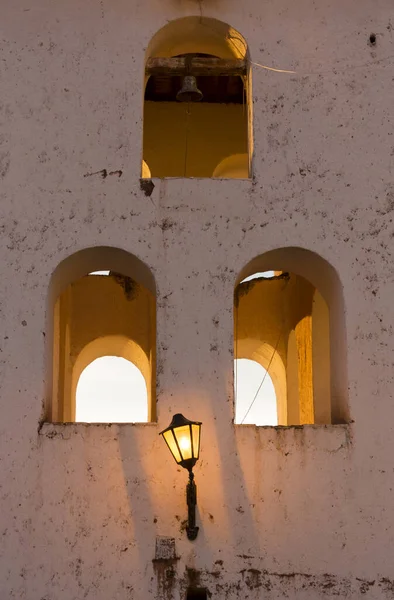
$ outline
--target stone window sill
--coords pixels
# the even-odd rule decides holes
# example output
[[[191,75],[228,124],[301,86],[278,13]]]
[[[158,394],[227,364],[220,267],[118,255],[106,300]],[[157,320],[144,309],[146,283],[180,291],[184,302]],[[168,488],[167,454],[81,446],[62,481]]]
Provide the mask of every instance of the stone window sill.
[[[38,432],[39,434],[48,438],[52,438],[61,437],[62,439],[69,438],[76,434],[80,434],[89,431],[102,432],[106,431],[110,432],[129,431],[127,430],[135,429],[140,431],[144,429],[157,429],[157,422],[127,423],[89,423],[81,422],[57,423],[45,422],[40,425]]]

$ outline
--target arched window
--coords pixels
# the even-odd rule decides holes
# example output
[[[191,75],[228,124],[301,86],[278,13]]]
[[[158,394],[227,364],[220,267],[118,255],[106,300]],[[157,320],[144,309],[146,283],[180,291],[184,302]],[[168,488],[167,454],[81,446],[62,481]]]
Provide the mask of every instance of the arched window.
[[[260,375],[261,382],[267,378],[266,370],[272,379],[276,395],[278,425],[339,423],[348,421],[346,366],[346,350],[342,286],[334,269],[318,255],[300,248],[284,248],[269,252],[251,261],[240,274],[235,291],[234,326],[234,355],[237,363],[241,358],[258,362],[263,369]],[[240,417],[236,400],[236,423],[248,422]],[[239,369],[235,379],[236,395],[240,384]],[[256,404],[258,399],[251,396],[250,403]],[[252,422],[259,424],[257,415]]]
[[[245,359],[235,359],[234,364],[235,402],[235,424],[242,424],[271,425],[278,425],[278,414],[277,401],[275,389],[272,379],[268,372],[260,363],[255,360]]]
[[[139,406],[134,408],[139,417],[131,419],[126,417],[120,421],[155,420],[156,307],[154,278],[148,268],[137,258],[117,248],[100,247],[83,250],[64,260],[57,268],[52,276],[49,295],[48,320],[48,348],[51,388],[48,392],[48,418],[53,421],[73,422],[79,420],[101,422],[98,412],[82,419],[77,410],[77,386],[87,378],[97,360],[107,356],[122,360],[131,368],[137,369],[144,381],[147,397],[142,394],[131,394],[133,403],[139,398]],[[108,397],[108,422],[117,422],[119,414],[112,399]],[[119,369],[120,361],[116,368],[114,361],[112,367]]]
[[[121,357],[113,356],[104,356],[94,360],[84,369],[79,378],[76,390],[76,422],[146,422],[148,418],[148,398],[145,380],[140,370],[130,361]]]
[[[250,163],[252,151],[251,120],[251,81],[247,43],[241,34],[223,22],[206,17],[185,17],[171,22],[156,33],[148,47],[145,76],[143,162],[143,176],[149,171],[152,177],[201,177],[248,178],[250,174]]]

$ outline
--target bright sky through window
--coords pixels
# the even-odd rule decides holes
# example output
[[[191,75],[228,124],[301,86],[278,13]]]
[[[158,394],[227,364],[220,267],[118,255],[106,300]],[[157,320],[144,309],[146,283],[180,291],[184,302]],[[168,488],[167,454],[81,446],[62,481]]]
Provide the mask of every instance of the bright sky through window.
[[[100,271],[95,271],[88,274],[90,275],[97,275],[108,276],[110,272],[109,270],[98,270]]]
[[[82,373],[78,383],[76,397],[76,422],[114,422],[146,422],[148,418],[148,408],[147,391],[145,381],[139,369],[131,362],[123,358],[112,356],[106,356],[97,359],[88,365]],[[252,407],[245,418],[247,412],[253,400],[266,372],[260,364],[252,360],[244,359],[239,359],[234,362],[236,388],[235,393],[236,403],[235,424],[277,425],[277,410],[275,390],[269,374],[267,374],[254,402]]]
[[[142,374],[134,364],[124,358],[113,356],[107,356],[96,359],[88,365],[82,373],[77,386],[76,399],[76,422],[146,422],[148,418],[148,404],[146,383]]]
[[[240,282],[242,283],[247,282],[252,280],[254,279],[265,278],[269,278],[274,277],[275,273],[275,272],[271,270],[272,271],[258,272],[253,274],[247,277]]]
[[[239,359],[234,361],[235,401],[235,424],[241,424],[270,425],[274,426],[278,425],[277,407],[275,390],[270,376],[262,366],[255,361],[247,359]],[[248,413],[248,410],[254,400],[255,402]],[[263,385],[259,388],[263,380],[265,374],[266,374]],[[254,399],[258,391],[256,399]]]

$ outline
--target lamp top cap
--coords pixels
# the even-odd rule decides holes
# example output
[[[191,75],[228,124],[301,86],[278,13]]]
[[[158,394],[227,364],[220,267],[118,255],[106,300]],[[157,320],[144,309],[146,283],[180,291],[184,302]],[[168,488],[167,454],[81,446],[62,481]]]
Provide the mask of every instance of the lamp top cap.
[[[168,430],[187,425],[191,425],[192,424],[197,425],[201,425],[201,422],[196,421],[192,421],[184,417],[181,413],[178,413],[174,415],[170,424],[166,429],[159,433],[163,433]]]

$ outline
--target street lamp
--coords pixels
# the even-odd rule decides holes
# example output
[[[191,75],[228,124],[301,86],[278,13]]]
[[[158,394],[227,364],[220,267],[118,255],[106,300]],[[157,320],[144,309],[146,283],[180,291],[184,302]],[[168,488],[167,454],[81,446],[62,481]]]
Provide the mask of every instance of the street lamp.
[[[183,415],[179,414],[175,414],[168,428],[160,432],[166,442],[171,453],[177,463],[189,471],[189,481],[186,488],[186,497],[188,509],[188,523],[186,528],[188,540],[195,540],[197,536],[199,528],[196,524],[195,508],[197,503],[197,491],[192,470],[199,457],[200,445],[201,422],[187,420]]]

